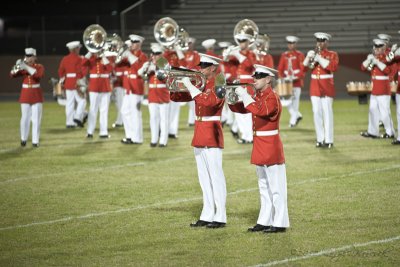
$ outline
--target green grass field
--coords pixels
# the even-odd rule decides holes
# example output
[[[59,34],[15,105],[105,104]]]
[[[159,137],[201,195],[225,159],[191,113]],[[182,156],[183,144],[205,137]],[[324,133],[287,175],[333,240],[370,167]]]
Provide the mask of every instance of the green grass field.
[[[187,107],[182,107],[179,140],[169,140],[167,148],[150,148],[148,110],[144,106],[144,123],[145,143],[139,147],[120,144],[124,129],[110,130],[111,140],[100,140],[97,131],[93,140],[86,140],[86,129],[65,129],[64,108],[50,101],[44,104],[40,148],[32,148],[30,142],[25,149],[20,147],[19,128],[20,108],[18,103],[0,102],[0,191],[0,266],[246,266],[279,264],[293,266],[400,266],[400,147],[391,145],[389,140],[374,140],[361,138],[358,133],[368,127],[368,105],[359,105],[355,99],[334,101],[335,131],[335,147],[331,150],[314,148],[315,138],[310,101],[302,101],[300,106],[304,118],[297,128],[288,129],[288,111],[284,110],[281,121],[281,136],[285,151],[288,182],[288,195],[291,229],[284,234],[247,233],[247,228],[255,224],[259,209],[259,199],[255,166],[249,164],[251,145],[238,145],[225,127],[224,171],[227,181],[227,227],[222,229],[191,229],[188,224],[198,219],[202,205],[201,190],[198,182],[193,150],[190,145],[193,129],[186,126]],[[110,108],[110,126],[116,115],[113,104]]]

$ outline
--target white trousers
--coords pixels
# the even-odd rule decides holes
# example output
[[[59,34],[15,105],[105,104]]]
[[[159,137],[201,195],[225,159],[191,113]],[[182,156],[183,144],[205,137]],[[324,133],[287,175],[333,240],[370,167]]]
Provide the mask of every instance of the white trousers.
[[[178,134],[179,122],[180,107],[180,103],[178,102],[170,101],[169,106],[169,134],[177,135]]]
[[[143,98],[143,95],[128,94],[124,96],[122,105],[121,110],[126,138],[130,138],[133,142],[142,143],[143,141],[143,126],[142,119],[141,102]]]
[[[227,195],[225,178],[222,167],[222,149],[218,148],[196,148],[195,146],[194,151],[197,166],[199,181],[203,194],[203,208],[201,213],[200,220],[211,222],[213,221],[226,223],[226,197]]]
[[[87,134],[93,134],[96,126],[97,118],[97,113],[100,113],[99,121],[100,127],[99,135],[108,135],[108,113],[111,93],[108,92],[106,93],[89,92],[90,109],[89,110],[88,121]]]
[[[323,97],[311,96],[312,107],[313,113],[315,130],[316,132],[317,142],[333,143],[334,139],[333,132],[334,131],[333,126],[333,98],[329,97]]]
[[[189,103],[188,101],[188,124],[194,124],[195,122],[195,103],[194,101],[190,101]]]
[[[21,105],[21,114],[20,127],[21,141],[27,141],[28,137],[29,137],[30,123],[32,120],[32,142],[33,144],[37,144],[39,143],[42,112],[42,103],[29,104],[23,103]]]
[[[82,97],[79,95],[77,90],[65,90],[66,94],[66,103],[65,107],[66,119],[66,125],[70,126],[73,125],[77,125],[74,121],[74,119],[78,120],[82,122],[83,120],[84,113],[86,106],[86,98]],[[76,105],[76,110],[75,108]]]
[[[371,95],[370,97],[369,114],[368,133],[372,135],[379,136],[379,120],[381,120],[384,125],[385,130],[388,135],[394,135],[393,124],[391,117],[390,105],[391,95]]]
[[[117,117],[115,123],[121,125],[123,124],[123,121],[121,111],[122,104],[124,95],[125,95],[125,89],[121,87],[116,87],[114,88],[115,100],[115,104],[117,112]]]
[[[290,115],[290,119],[289,124],[294,125],[296,124],[298,118],[301,117],[302,117],[302,115],[299,111],[299,105],[300,101],[301,89],[300,87],[294,87],[293,90],[293,94],[291,103],[287,106]]]
[[[160,104],[156,103],[148,103],[150,119],[151,141],[152,144],[157,144],[159,141],[159,144],[166,145],[168,140],[168,120],[169,104],[167,103]]]
[[[241,138],[246,141],[253,141],[253,137],[252,120],[252,114],[250,113],[243,114],[239,113],[235,113],[235,118],[237,122],[238,129],[241,134]]]
[[[399,140],[400,142],[400,94],[396,94],[396,107],[397,123],[397,129],[398,133],[397,136],[397,140]]]
[[[257,224],[267,226],[282,227],[286,228],[289,227],[289,222],[287,198],[287,192],[286,171],[285,164],[279,164],[281,165],[263,166],[256,165],[260,195],[260,202],[261,206]]]

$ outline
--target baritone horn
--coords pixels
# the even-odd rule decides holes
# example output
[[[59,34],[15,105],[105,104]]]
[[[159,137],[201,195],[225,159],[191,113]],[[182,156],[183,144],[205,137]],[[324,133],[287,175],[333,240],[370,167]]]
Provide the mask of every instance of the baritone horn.
[[[83,43],[89,52],[94,53],[98,53],[103,50],[106,44],[107,34],[103,27],[97,24],[93,24],[88,26],[85,30],[83,34]]]
[[[183,28],[179,26],[175,20],[169,17],[164,17],[157,21],[154,27],[154,36],[156,41],[160,44],[165,47],[172,48],[176,44],[184,51],[188,49],[188,42],[189,34]]]
[[[200,72],[190,70],[181,68],[173,67],[169,65],[167,60],[163,57],[156,62],[157,69],[156,74],[158,79],[162,81],[165,80],[166,86],[171,92],[187,92],[186,88],[180,80],[185,77],[189,77],[191,81],[199,90],[203,90],[205,86],[206,82],[206,77]]]

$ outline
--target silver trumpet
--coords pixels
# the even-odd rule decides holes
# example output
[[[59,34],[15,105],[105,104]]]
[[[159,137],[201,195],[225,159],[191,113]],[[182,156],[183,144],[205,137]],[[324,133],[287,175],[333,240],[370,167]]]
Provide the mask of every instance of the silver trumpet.
[[[224,78],[222,74],[222,78],[217,76],[215,80],[215,87],[214,89],[216,94],[218,98],[222,99],[225,98],[227,103],[231,105],[233,105],[240,101],[239,97],[236,93],[234,89],[240,86],[246,87],[249,86],[253,87],[253,90],[255,90],[254,84],[246,83],[226,83]]]
[[[315,49],[314,50],[315,54],[313,58],[310,59],[309,67],[313,69],[314,68],[316,63],[315,58],[316,55],[319,54],[320,54],[321,50],[320,46],[316,45]]]
[[[371,60],[367,67],[367,70],[370,71],[373,69],[374,65],[373,60]],[[372,50],[372,55],[376,56],[375,55],[375,52],[373,48]]]
[[[169,65],[167,60],[163,57],[157,60],[156,65],[158,69],[156,72],[156,75],[159,80],[165,80],[166,86],[171,92],[187,92],[186,88],[180,80],[185,77],[189,77],[191,81],[199,90],[203,90],[205,86],[206,82],[206,77],[200,72],[190,70],[181,68],[173,67]]]
[[[22,69],[22,65],[25,61],[25,57],[24,59],[18,59],[13,67],[11,71],[12,74],[16,74],[18,72]]]

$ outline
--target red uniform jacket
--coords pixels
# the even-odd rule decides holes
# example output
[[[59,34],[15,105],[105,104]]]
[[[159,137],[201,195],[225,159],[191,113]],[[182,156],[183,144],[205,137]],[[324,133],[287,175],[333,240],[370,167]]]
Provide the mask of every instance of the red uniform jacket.
[[[198,65],[200,62],[200,56],[197,51],[187,51],[185,54],[185,67],[189,69],[198,69]]]
[[[42,90],[40,86],[40,81],[44,76],[44,67],[40,64],[35,63],[29,66],[36,69],[35,75],[31,75],[25,70],[21,70],[14,74],[9,75],[14,78],[19,77],[23,77],[23,81],[22,86],[19,102],[29,104],[41,103],[44,101],[43,94]]]
[[[239,64],[239,61],[235,58],[237,57],[229,56],[228,59],[228,61],[223,61],[223,64],[220,64],[221,70],[224,74],[226,80],[230,83],[234,82],[237,77],[237,68]]]
[[[268,54],[264,55],[260,54],[257,57],[257,64],[259,64],[270,68],[274,68],[274,61],[272,55]]]
[[[236,105],[228,105],[232,111],[242,113],[252,113],[253,125],[253,131],[255,134],[253,138],[253,147],[251,159],[251,163],[257,165],[265,165],[269,166],[277,164],[283,164],[285,161],[283,147],[279,134],[268,136],[257,136],[255,131],[268,131],[279,130],[279,122],[282,109],[281,103],[278,95],[269,87],[264,92],[259,92],[258,90],[254,98],[255,102],[251,103],[245,108],[242,102],[238,102]]]
[[[170,92],[171,100],[178,102],[187,102],[193,100],[195,101],[195,113],[198,118],[195,123],[194,135],[192,141],[192,147],[214,147],[223,148],[224,144],[222,126],[220,121],[201,121],[200,117],[207,116],[220,116],[224,105],[224,99],[219,99],[214,92],[214,78],[209,80],[207,80],[205,88],[203,92],[192,99],[189,93],[183,92]]]
[[[322,97],[326,96],[334,98],[335,92],[333,74],[338,68],[339,62],[338,54],[336,52],[325,49],[320,52],[320,56],[330,61],[326,69],[322,68],[319,63],[315,63],[315,68],[311,71],[310,94],[310,96],[315,96]],[[304,72],[306,72],[308,68],[304,67]],[[329,76],[331,78],[325,78]]]
[[[149,73],[149,86],[148,99],[149,103],[158,103],[160,104],[165,103],[169,103],[170,101],[170,97],[169,90],[168,90],[164,81],[160,81],[156,76],[154,72]]]
[[[107,58],[112,66],[113,71],[112,72],[112,86],[113,88],[118,87],[122,87],[123,76],[125,69],[126,71],[126,66],[123,62],[115,63],[117,57],[115,56],[109,56]]]
[[[77,88],[77,80],[82,78],[84,70],[83,69],[83,61],[82,57],[74,53],[71,53],[66,56],[63,57],[61,61],[59,66],[58,73],[60,79],[64,77],[65,77],[64,84],[64,88],[67,90],[76,90]]]
[[[279,76],[280,78],[284,78],[288,76],[294,76],[296,79],[293,80],[293,86],[296,87],[303,87],[304,69],[303,63],[304,59],[304,54],[297,50],[293,50],[295,51],[287,51],[281,54],[279,63],[278,68]]]
[[[253,77],[250,76],[252,76],[254,71],[254,67],[253,65],[257,62],[255,53],[249,50],[245,50],[247,51],[241,51],[239,52],[243,55],[247,57],[246,58],[243,62],[238,64],[236,76],[240,83],[253,83],[254,81]],[[247,90],[251,95],[254,93],[252,87],[248,86]]]
[[[163,54],[163,58],[164,56],[168,61],[169,64],[174,67],[184,67],[186,66],[186,62],[185,59],[179,59],[175,51],[171,50],[165,50]]]
[[[400,94],[400,56],[396,56],[393,62],[392,68],[397,72],[397,82],[398,80],[397,88],[397,92],[395,93]]]
[[[131,51],[131,52],[134,56],[138,57],[138,60],[134,63],[128,67],[124,74],[127,80],[126,87],[124,86],[127,92],[127,94],[131,93],[139,95],[143,95],[144,93],[144,83],[142,77],[138,75],[138,71],[142,66],[144,63],[148,61],[148,58],[146,54],[140,50],[136,50],[138,51]]]
[[[371,74],[372,91],[371,94],[374,95],[391,95],[390,82],[390,77],[392,70],[391,65],[389,65],[386,61],[386,54],[383,54],[375,56],[378,60],[385,64],[386,64],[386,67],[382,72],[375,64],[370,72]],[[365,71],[369,71],[364,67],[361,63],[361,70]]]
[[[89,92],[93,92],[102,93],[111,92],[110,77],[112,71],[112,67],[111,63],[104,65],[102,62],[102,58],[97,57],[96,55],[92,55],[90,59],[83,59],[83,65],[88,67],[89,71],[89,86],[88,88]]]

